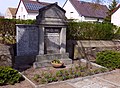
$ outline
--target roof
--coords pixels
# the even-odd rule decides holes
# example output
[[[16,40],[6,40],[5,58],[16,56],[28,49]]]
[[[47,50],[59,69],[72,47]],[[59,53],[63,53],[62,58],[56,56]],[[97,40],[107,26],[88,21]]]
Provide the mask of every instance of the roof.
[[[20,0],[18,7],[18,9],[21,2],[22,1],[28,13],[38,13],[39,11],[39,9],[43,8],[45,6],[50,4],[51,3],[41,2],[29,0]]]
[[[101,18],[105,18],[107,15],[108,9],[106,5],[103,5],[95,3],[86,2],[75,0],[69,0],[76,10],[80,15],[88,17]]]
[[[39,11],[43,11],[50,8],[50,7],[55,6],[57,7],[65,13],[67,12],[64,10],[64,9],[57,5],[57,3],[52,3],[54,4],[49,4],[49,5],[42,7],[44,8],[39,9]]]
[[[15,16],[17,8],[13,8],[9,7],[8,10],[11,12],[12,16]]]

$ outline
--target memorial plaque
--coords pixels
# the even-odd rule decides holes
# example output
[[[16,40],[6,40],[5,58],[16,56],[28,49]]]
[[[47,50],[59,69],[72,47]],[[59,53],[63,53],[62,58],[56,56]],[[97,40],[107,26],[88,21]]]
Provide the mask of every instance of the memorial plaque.
[[[24,25],[18,25],[17,28],[17,56],[32,55],[34,55],[38,54],[38,27],[33,25],[34,26],[30,25],[32,26],[27,25],[23,26]]]
[[[45,47],[45,54],[58,53],[60,53],[60,32],[61,28],[53,27],[54,28],[48,27],[46,27],[45,30],[45,37],[44,35],[45,38],[44,39],[45,43],[44,41]]]

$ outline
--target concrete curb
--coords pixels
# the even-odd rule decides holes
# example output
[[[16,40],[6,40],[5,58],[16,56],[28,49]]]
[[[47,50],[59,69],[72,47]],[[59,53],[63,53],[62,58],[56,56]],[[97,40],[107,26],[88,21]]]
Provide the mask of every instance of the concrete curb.
[[[91,78],[98,77],[104,75],[116,73],[116,71],[112,70],[114,71],[102,73],[91,75],[92,76],[81,77],[73,79],[66,80],[65,82],[69,82],[74,83],[78,81],[82,81],[82,80]]]
[[[24,75],[20,72],[18,73],[21,74],[25,79],[26,80],[34,87],[37,88],[37,86],[30,80]]]
[[[92,62],[90,62],[91,65],[101,68],[105,68],[108,69],[105,67]],[[87,61],[85,59],[81,59],[81,63],[82,62],[86,63]]]

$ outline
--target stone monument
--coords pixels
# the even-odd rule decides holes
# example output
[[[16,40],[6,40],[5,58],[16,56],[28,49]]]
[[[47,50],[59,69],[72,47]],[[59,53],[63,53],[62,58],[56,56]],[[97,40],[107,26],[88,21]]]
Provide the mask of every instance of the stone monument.
[[[44,7],[39,10],[39,14],[36,18],[37,23],[36,26],[23,26],[17,25],[17,30],[18,35],[17,42],[17,53],[18,57],[20,55],[26,56],[24,55],[36,55],[36,57],[35,61],[33,65],[35,68],[40,67],[51,66],[50,62],[55,59],[58,59],[62,61],[66,64],[69,64],[73,62],[71,61],[73,60],[69,59],[69,55],[70,54],[66,53],[66,31],[67,23],[65,15],[65,10],[64,10],[55,3],[53,4],[51,4]],[[19,42],[23,41],[22,42],[22,43]],[[23,49],[25,50],[20,50]],[[25,44],[25,48],[24,46]],[[25,37],[26,36],[28,37]]]

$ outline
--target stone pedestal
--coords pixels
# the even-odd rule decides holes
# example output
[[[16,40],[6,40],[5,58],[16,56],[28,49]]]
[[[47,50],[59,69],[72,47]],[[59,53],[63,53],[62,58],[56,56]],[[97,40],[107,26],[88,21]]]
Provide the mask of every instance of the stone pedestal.
[[[65,65],[70,64],[73,62],[71,61],[73,60],[69,59],[69,55],[70,54],[66,53],[66,26],[67,28],[66,22],[65,11],[60,7],[56,4],[50,4],[52,5],[48,5],[48,6],[43,8],[39,10],[39,15],[37,17],[37,23],[39,26],[39,32],[40,30],[39,37],[39,55],[37,55],[36,60],[34,64],[34,68],[40,67],[51,66],[51,63],[50,62],[55,59],[58,59],[64,62]]]
[[[43,55],[39,55],[36,57],[36,61],[33,65],[34,68],[43,67],[53,66],[51,65],[51,61],[57,59],[63,62],[65,64],[63,65],[68,65],[72,63],[72,61],[73,60],[69,59],[69,54],[67,53],[63,53],[65,54],[49,54]]]

